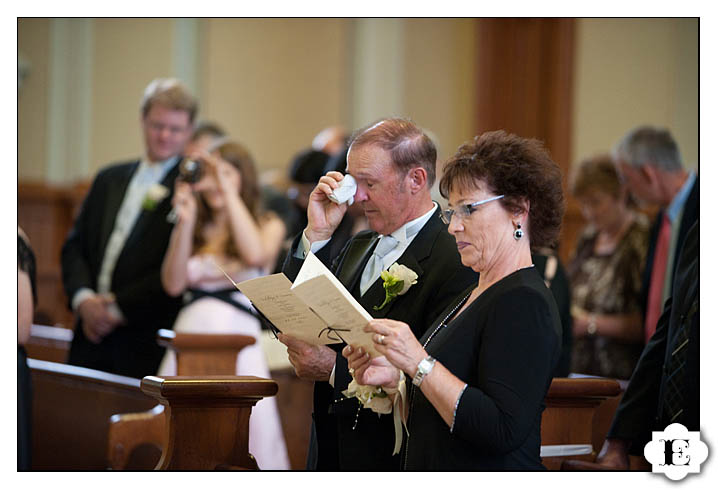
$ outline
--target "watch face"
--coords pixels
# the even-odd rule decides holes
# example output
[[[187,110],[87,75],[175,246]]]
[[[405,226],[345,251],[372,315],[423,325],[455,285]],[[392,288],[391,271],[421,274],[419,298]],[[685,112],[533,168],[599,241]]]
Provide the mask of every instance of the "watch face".
[[[412,381],[416,386],[420,386],[423,377],[429,373],[433,367],[435,360],[430,356],[422,360],[421,360],[417,367],[417,371]]]
[[[428,373],[433,365],[433,359],[425,358],[420,362],[418,366],[418,370],[423,374],[424,374]]]

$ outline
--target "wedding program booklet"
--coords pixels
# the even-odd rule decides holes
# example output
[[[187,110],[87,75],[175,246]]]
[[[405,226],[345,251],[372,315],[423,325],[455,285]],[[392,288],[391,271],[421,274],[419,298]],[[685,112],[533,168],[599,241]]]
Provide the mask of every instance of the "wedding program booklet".
[[[281,332],[315,345],[323,345],[343,342],[363,348],[373,357],[381,355],[375,349],[371,334],[363,330],[372,317],[356,300],[320,260],[310,252],[307,256],[293,284],[283,273],[279,273],[245,281],[236,285],[241,292],[248,297],[258,311]]]

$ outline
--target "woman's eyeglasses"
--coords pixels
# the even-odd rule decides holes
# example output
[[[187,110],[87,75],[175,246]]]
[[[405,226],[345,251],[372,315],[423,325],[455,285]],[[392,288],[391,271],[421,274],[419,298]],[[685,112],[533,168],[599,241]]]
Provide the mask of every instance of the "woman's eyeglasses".
[[[447,225],[449,225],[453,216],[455,215],[462,220],[468,217],[478,206],[503,198],[503,194],[469,204],[458,205],[456,209],[448,208],[441,211],[441,220]]]

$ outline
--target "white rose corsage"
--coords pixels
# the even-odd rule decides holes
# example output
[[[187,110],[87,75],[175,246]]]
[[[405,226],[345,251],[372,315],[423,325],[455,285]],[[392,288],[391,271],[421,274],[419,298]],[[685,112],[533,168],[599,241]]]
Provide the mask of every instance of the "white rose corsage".
[[[352,373],[352,380],[346,390],[341,393],[348,398],[356,397],[361,405],[365,408],[370,409],[376,413],[383,414],[393,413],[395,433],[395,445],[392,455],[398,454],[401,448],[403,436],[402,427],[403,418],[402,413],[404,409],[406,397],[406,386],[404,373],[400,371],[400,379],[397,388],[385,388],[381,386],[361,385],[357,383]]]
[[[353,377],[347,389],[342,392],[348,398],[356,397],[363,407],[370,409],[375,412],[381,414],[391,413],[393,405],[388,393],[380,386],[362,385],[358,384]]]
[[[153,184],[148,190],[144,198],[142,205],[143,209],[150,211],[154,210],[159,203],[169,195],[169,191],[168,188],[160,184]]]
[[[374,310],[380,310],[392,301],[398,296],[406,293],[412,285],[416,284],[418,276],[414,271],[403,265],[394,263],[389,269],[381,272],[381,277],[384,281],[383,285],[385,290],[385,298],[383,303],[379,306],[374,306]]]

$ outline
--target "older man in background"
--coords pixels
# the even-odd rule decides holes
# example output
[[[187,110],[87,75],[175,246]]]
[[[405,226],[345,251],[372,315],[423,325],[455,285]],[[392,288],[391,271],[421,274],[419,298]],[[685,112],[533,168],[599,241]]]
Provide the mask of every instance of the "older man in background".
[[[645,342],[649,341],[654,332],[665,301],[671,296],[676,262],[688,231],[699,218],[699,182],[696,174],[685,170],[677,144],[668,130],[649,126],[642,126],[630,130],[614,148],[613,157],[632,194],[641,202],[659,206],[660,210],[652,227],[644,272],[642,292],[642,303],[644,311],[644,324]]]

